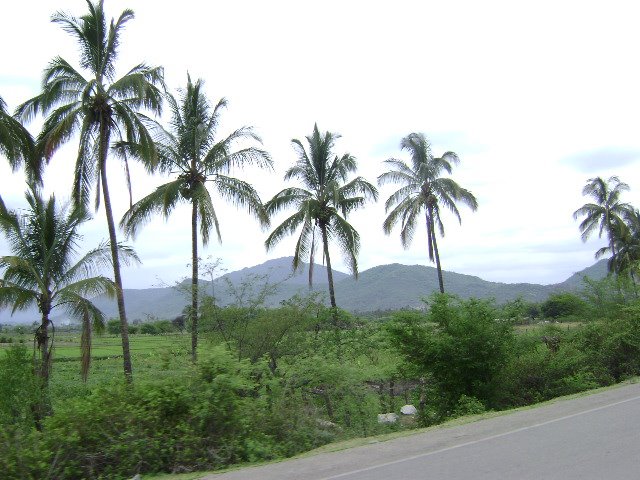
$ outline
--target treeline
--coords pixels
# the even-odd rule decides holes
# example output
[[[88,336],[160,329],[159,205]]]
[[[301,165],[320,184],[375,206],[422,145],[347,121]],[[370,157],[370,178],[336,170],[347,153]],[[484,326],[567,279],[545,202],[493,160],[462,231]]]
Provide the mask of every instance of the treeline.
[[[51,399],[54,414],[43,418],[36,413],[42,392],[32,371],[32,360],[25,347],[13,346],[0,360],[0,469],[10,478],[129,478],[136,473],[175,472],[217,469],[233,464],[283,458],[337,440],[439,423],[458,416],[521,406],[610,384],[640,374],[640,303],[631,284],[613,276],[591,283],[585,294],[572,300],[579,301],[580,315],[573,310],[558,323],[533,323],[526,315],[529,305],[518,301],[499,307],[486,300],[461,300],[442,293],[427,299],[427,311],[400,311],[378,320],[356,318],[340,310],[336,324],[335,312],[311,298],[291,300],[275,310],[258,307],[219,307],[205,300],[202,311],[203,341],[206,345],[197,366],[186,360],[185,367],[170,378],[142,377],[131,386],[113,380],[100,382],[99,386]],[[397,412],[407,402],[418,407],[415,421],[384,425],[378,423],[377,413]],[[186,347],[181,354],[185,361],[190,355]],[[42,423],[40,430],[33,427],[38,418]]]

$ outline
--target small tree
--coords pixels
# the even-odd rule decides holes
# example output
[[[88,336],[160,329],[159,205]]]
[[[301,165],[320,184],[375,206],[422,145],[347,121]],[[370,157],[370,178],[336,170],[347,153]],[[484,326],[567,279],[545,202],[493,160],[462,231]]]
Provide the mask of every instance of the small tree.
[[[512,330],[508,322],[497,320],[496,310],[489,302],[474,299],[463,301],[448,295],[437,294],[430,298],[429,312],[424,321],[416,321],[415,316],[405,315],[400,319],[390,323],[388,329],[392,343],[411,365],[424,374],[430,375],[440,396],[440,408],[442,416],[451,414],[463,395],[478,399],[487,407],[491,406],[494,396],[494,384],[507,359],[514,340]]]

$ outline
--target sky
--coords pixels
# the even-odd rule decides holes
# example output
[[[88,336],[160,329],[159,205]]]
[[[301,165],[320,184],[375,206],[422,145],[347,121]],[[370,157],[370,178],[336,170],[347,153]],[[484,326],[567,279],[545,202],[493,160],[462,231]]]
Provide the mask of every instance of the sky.
[[[389,157],[409,160],[399,147],[401,138],[412,132],[423,132],[431,142],[435,156],[453,150],[461,160],[451,177],[474,194],[480,206],[475,213],[461,205],[462,223],[450,215],[444,217],[446,236],[439,241],[443,269],[500,282],[558,283],[594,262],[594,252],[607,241],[596,237],[583,244],[573,212],[589,200],[581,192],[589,177],[617,175],[632,188],[622,199],[640,207],[640,66],[638,59],[640,6],[634,1],[536,1],[323,1],[159,2],[151,0],[105,0],[107,15],[116,18],[125,7],[133,9],[137,17],[126,25],[117,64],[120,75],[141,62],[164,66],[166,83],[174,94],[186,84],[187,74],[204,80],[206,93],[213,102],[225,96],[230,104],[222,118],[221,135],[246,124],[254,127],[274,160],[274,171],[240,170],[233,174],[254,184],[265,202],[286,185],[282,174],[297,159],[290,140],[310,135],[316,122],[320,130],[341,134],[334,153],[350,153],[358,159],[358,174],[375,183]],[[39,93],[42,70],[58,54],[77,67],[78,53],[73,39],[49,20],[56,9],[82,16],[87,4],[81,0],[10,2],[2,8],[0,94],[11,109]],[[167,222],[159,218],[149,223],[135,239],[125,240],[137,250],[143,264],[123,270],[126,289],[172,284],[190,273],[190,209],[178,208]],[[223,267],[230,271],[293,254],[295,236],[266,253],[263,243],[267,235],[247,213],[216,199],[223,240],[200,249],[202,258],[221,258]],[[359,271],[385,263],[428,264],[425,229],[418,229],[410,249],[402,249],[398,229],[388,236],[383,233],[384,203],[394,186],[382,186],[379,200],[348,217],[361,236]],[[45,175],[45,191],[68,200],[78,139],[74,138],[52,158]],[[0,158],[0,194],[10,208],[24,207],[24,177]],[[120,160],[111,158],[108,171],[115,216],[119,219],[129,206]],[[168,179],[132,166],[134,202]],[[108,237],[103,211],[82,228],[84,249],[89,249]],[[332,249],[332,265],[339,270],[347,270],[338,250]],[[36,118],[28,127],[35,134],[43,121]],[[0,238],[0,254],[9,251],[6,242]],[[273,226],[286,217],[274,218]]]

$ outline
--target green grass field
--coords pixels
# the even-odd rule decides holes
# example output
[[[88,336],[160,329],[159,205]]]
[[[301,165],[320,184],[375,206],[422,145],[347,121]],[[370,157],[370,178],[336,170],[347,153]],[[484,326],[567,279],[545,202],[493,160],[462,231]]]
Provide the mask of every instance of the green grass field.
[[[54,405],[72,397],[85,395],[98,385],[107,385],[111,382],[119,382],[124,380],[121,339],[119,335],[96,335],[92,342],[92,360],[88,381],[83,384],[80,373],[80,332],[65,332],[57,334],[54,340],[54,349],[51,379],[51,394]],[[191,371],[190,350],[191,335],[187,333],[151,335],[136,334],[130,336],[130,346],[135,380],[153,381],[187,374]],[[16,344],[25,344],[30,350],[33,346],[33,338],[31,334],[13,334],[3,336],[12,338],[13,342],[0,344],[0,351]],[[207,342],[204,338],[202,346],[206,348]]]

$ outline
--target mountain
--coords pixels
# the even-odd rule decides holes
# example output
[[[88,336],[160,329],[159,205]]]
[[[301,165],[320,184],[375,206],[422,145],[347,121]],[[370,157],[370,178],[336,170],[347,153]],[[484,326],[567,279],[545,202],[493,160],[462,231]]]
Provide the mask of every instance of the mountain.
[[[555,285],[556,289],[565,291],[568,290],[579,290],[582,286],[584,277],[588,277],[592,279],[600,279],[605,277],[608,272],[608,266],[607,268],[608,259],[602,259],[591,266],[579,272],[573,274],[573,275],[563,282]]]
[[[366,312],[370,311],[394,309],[405,307],[415,308],[424,305],[421,299],[439,290],[436,267],[414,265],[390,264],[371,268],[361,273],[357,281],[351,278],[342,281],[336,284],[337,304],[351,311]],[[446,291],[464,298],[494,298],[499,303],[514,299],[520,296],[529,301],[542,301],[554,290],[548,286],[533,284],[510,284],[485,281],[475,276],[467,275],[444,271],[443,276]]]
[[[353,312],[366,312],[404,308],[416,308],[424,305],[422,299],[438,289],[436,269],[430,266],[391,264],[376,267],[360,272],[358,280],[343,272],[333,270],[337,301],[340,307]],[[222,306],[234,303],[248,303],[266,289],[272,290],[265,300],[265,306],[275,306],[297,294],[308,295],[308,265],[304,264],[298,272],[292,272],[292,256],[267,261],[262,264],[228,273],[218,278],[213,283],[202,279],[199,285],[203,291],[214,295],[218,304]],[[581,286],[583,277],[588,276],[597,280],[606,276],[606,260],[602,260],[591,266],[574,274],[562,283],[551,285],[544,285],[523,283],[513,284],[484,281],[480,277],[443,271],[446,291],[464,298],[493,298],[500,303],[520,297],[529,301],[544,301],[552,292],[578,290]],[[188,280],[172,287],[139,289],[125,289],[124,294],[129,321],[153,318],[170,319],[180,314],[185,306],[190,303],[190,284]],[[39,318],[37,311],[18,312],[13,318],[5,310],[0,312],[0,323],[30,323]],[[323,293],[327,297],[327,272],[325,266],[314,264],[314,290]],[[114,300],[99,296],[93,302],[110,318],[117,318],[117,308]]]

